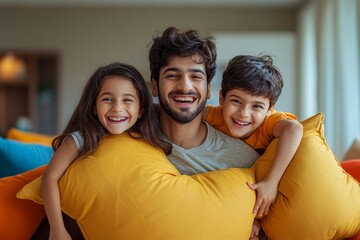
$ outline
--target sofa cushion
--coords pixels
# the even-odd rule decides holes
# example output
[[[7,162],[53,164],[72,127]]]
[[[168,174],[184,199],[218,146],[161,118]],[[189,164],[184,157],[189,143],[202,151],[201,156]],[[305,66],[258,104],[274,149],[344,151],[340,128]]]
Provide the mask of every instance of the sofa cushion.
[[[50,160],[54,152],[50,146],[46,146],[38,144],[33,144],[25,143],[0,137],[0,177],[4,177],[18,174],[35,168],[48,163]]]
[[[29,143],[35,143],[50,146],[54,137],[55,136],[50,135],[42,134],[34,132],[24,131],[19,129],[13,128],[12,128],[8,130],[6,137],[8,139],[18,140],[19,141]]]
[[[45,213],[43,205],[36,204],[35,202],[28,200],[24,200],[16,198],[17,192],[25,185],[41,175],[47,166],[43,166],[17,175],[1,178],[0,179],[0,239],[31,239],[31,237],[45,216]]]
[[[353,236],[360,231],[360,188],[359,183],[343,170],[336,158],[327,144],[324,137],[323,114],[318,114],[302,122],[304,129],[303,139],[296,153],[284,174],[279,184],[279,192],[275,202],[271,207],[268,216],[262,219],[262,223],[264,230],[270,239],[342,239]],[[265,153],[255,164],[257,181],[263,179],[271,165],[276,150],[277,140],[274,140]]]

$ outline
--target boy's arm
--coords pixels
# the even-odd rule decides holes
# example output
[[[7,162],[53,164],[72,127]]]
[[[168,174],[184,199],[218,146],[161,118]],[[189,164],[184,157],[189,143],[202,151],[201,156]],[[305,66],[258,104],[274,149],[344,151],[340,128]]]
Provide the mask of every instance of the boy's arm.
[[[58,183],[61,177],[69,166],[75,159],[77,155],[78,151],[76,144],[72,137],[68,137],[63,143],[57,150],[54,154],[42,178],[41,188],[44,201],[44,205],[47,216],[49,221],[50,227],[50,239],[71,239],[64,226],[61,211],[60,195]]]
[[[262,181],[253,185],[249,184],[252,189],[257,190],[258,194],[257,200],[255,205],[254,212],[256,214],[260,217],[267,214],[271,204],[272,204],[276,197],[278,185],[281,178],[286,169],[294,155],[301,141],[303,133],[303,128],[301,124],[297,121],[288,119],[284,119],[276,123],[273,130],[274,137],[278,138],[278,142],[275,156],[271,167],[268,173]]]
[[[301,141],[303,134],[303,126],[299,122],[294,120],[284,119],[275,124],[273,131],[275,138],[278,138],[278,142],[275,157],[271,168],[268,174],[267,173],[266,179],[270,179],[274,181],[279,182],[282,176],[286,169],[296,152]]]

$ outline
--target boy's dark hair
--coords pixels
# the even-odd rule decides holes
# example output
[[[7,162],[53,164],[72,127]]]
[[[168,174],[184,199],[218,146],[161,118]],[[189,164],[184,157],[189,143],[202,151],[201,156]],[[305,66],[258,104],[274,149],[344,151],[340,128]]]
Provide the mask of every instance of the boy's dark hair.
[[[158,82],[159,78],[160,68],[168,64],[172,56],[190,57],[198,53],[203,59],[203,63],[205,64],[205,68],[208,85],[215,75],[216,65],[216,48],[215,44],[211,39],[211,37],[201,37],[198,31],[194,30],[189,30],[182,32],[178,29],[174,27],[168,27],[161,36],[154,37],[149,54],[151,78]]]
[[[160,147],[167,153],[171,150],[171,145],[167,142],[158,137],[162,134],[161,133],[159,124],[159,120],[154,109],[150,92],[146,83],[140,72],[130,65],[116,62],[100,67],[95,71],[86,84],[83,90],[82,95],[78,104],[62,134],[55,138],[52,143],[54,150],[57,150],[66,138],[73,132],[78,131],[84,140],[82,148],[80,149],[77,157],[82,157],[91,154],[98,146],[102,137],[108,133],[99,121],[98,116],[94,113],[96,109],[96,100],[101,89],[103,82],[108,78],[114,76],[121,76],[130,80],[135,88],[139,98],[139,105],[142,110],[142,115],[128,132],[131,136],[131,132],[136,132],[141,134],[146,141],[153,145]]]
[[[249,55],[238,55],[230,60],[226,69],[223,73],[221,88],[222,88],[222,96],[225,98],[227,92],[233,89],[241,89],[255,96],[262,96],[269,99],[270,103],[270,108],[274,106],[281,93],[283,85],[283,79],[277,67],[273,65],[273,60],[271,56],[267,55],[263,55],[258,57]]]

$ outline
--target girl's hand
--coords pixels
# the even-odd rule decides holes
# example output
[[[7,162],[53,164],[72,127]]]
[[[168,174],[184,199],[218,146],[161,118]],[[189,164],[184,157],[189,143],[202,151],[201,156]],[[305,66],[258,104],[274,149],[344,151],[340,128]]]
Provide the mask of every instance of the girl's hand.
[[[260,239],[258,238],[259,234],[259,233],[261,229],[261,220],[255,218],[253,223],[251,231],[250,240],[255,240]]]
[[[257,198],[254,209],[254,213],[258,218],[262,218],[264,216],[268,214],[271,204],[273,204],[275,200],[277,193],[277,184],[275,184],[269,181],[262,181],[260,182],[255,184],[247,183],[247,184],[252,190],[256,190],[257,192]]]
[[[50,228],[50,231],[49,240],[71,240],[71,236],[70,235],[66,230],[65,228],[61,230],[55,230]]]

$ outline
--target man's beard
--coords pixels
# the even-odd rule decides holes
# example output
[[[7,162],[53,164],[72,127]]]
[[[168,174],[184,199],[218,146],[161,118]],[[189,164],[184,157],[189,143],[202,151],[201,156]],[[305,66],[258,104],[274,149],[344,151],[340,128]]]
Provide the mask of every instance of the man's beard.
[[[158,96],[158,97],[161,108],[169,115],[172,119],[181,124],[185,124],[190,122],[200,114],[203,110],[206,104],[206,99],[203,100],[200,104],[196,110],[197,111],[191,112],[187,109],[189,108],[180,108],[180,113],[175,111],[171,109],[169,105],[163,101],[161,95]]]

